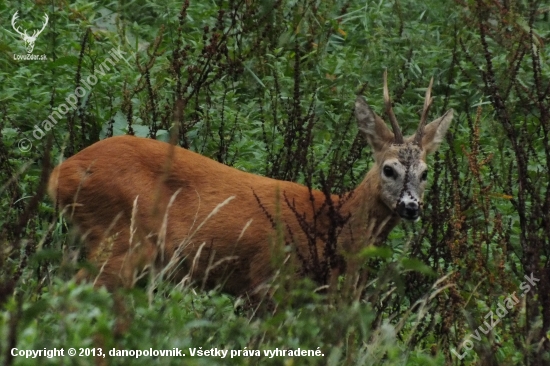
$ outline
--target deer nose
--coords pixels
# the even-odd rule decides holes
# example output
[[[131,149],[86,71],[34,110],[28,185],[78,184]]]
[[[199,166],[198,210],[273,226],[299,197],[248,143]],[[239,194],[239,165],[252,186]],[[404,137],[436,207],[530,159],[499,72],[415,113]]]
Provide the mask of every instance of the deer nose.
[[[418,219],[419,218],[421,213],[421,209],[418,203],[414,201],[405,202],[401,201],[398,205],[397,207],[397,211],[401,218],[408,220],[414,221]]]

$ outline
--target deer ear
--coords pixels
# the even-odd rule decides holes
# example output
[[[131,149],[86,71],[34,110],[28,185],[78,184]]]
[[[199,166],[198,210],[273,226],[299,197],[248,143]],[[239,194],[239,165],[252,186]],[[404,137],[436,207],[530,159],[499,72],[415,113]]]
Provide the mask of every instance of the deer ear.
[[[428,155],[429,154],[435,152],[439,147],[439,145],[443,142],[445,135],[449,128],[451,122],[453,118],[453,114],[454,110],[450,109],[441,117],[433,121],[425,126],[423,135],[422,140],[422,146]]]
[[[371,147],[376,151],[381,151],[386,144],[391,143],[394,139],[394,135],[388,128],[383,120],[373,112],[365,100],[362,96],[357,96],[355,103],[355,114],[357,121],[358,128],[366,139]]]

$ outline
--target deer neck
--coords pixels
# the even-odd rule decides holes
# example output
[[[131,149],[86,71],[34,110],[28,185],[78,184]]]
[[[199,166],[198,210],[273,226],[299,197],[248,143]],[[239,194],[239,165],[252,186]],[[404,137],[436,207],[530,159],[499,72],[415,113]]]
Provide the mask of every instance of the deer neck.
[[[380,198],[380,171],[378,166],[374,166],[368,173],[358,187],[343,197],[341,208],[343,214],[349,217],[348,221],[342,232],[344,249],[351,249],[346,247],[359,243],[361,247],[365,245],[377,244],[384,240],[393,228],[398,224],[400,220],[399,216],[388,207]]]

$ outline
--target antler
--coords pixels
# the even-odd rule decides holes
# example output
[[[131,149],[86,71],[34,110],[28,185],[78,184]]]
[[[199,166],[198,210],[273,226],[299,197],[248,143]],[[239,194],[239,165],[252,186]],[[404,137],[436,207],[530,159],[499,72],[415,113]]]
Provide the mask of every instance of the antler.
[[[429,85],[426,91],[424,105],[419,126],[414,139],[414,143],[421,147],[421,144],[424,131],[424,128],[428,114],[429,109],[432,103],[433,99],[431,96],[431,91],[433,83],[433,76],[430,81]]]
[[[42,32],[45,28],[48,23],[49,18],[47,14],[44,14],[45,21],[43,25],[43,26],[40,31],[34,31],[33,36],[34,37],[36,37],[42,33]]]
[[[403,144],[404,142],[403,136],[394,113],[392,109],[392,103],[389,94],[388,86],[387,81],[387,69],[384,72],[384,84],[383,93],[386,110],[390,120],[394,134],[394,142],[397,144]]]
[[[18,18],[18,11],[15,11],[17,12],[13,15],[11,23],[12,24],[12,28],[20,35],[24,37],[27,36],[26,31],[23,32],[19,31],[19,27],[16,27],[15,23]]]

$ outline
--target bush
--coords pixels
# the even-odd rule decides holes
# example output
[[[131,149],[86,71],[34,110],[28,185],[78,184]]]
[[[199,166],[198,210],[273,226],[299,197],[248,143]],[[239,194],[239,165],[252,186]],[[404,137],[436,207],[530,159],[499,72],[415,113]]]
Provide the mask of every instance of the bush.
[[[0,249],[0,358],[4,364],[53,363],[67,362],[67,357],[27,359],[10,355],[13,347],[23,350],[63,348],[112,350],[183,349],[186,364],[435,364],[542,364],[548,361],[550,342],[549,192],[548,167],[550,163],[549,124],[548,7],[539,1],[380,1],[177,1],[155,2],[139,0],[132,2],[77,2],[58,7],[24,1],[16,8],[8,3],[0,4],[1,17],[10,20],[17,9],[23,29],[35,29],[47,12],[50,21],[37,40],[33,54],[46,54],[48,61],[15,61],[12,55],[25,53],[21,39],[7,26],[0,31],[0,83],[0,170],[1,184]],[[70,280],[78,257],[77,240],[44,191],[52,165],[107,136],[129,134],[166,140],[175,128],[179,145],[239,169],[338,193],[354,188],[371,165],[370,151],[356,134],[352,103],[357,92],[368,96],[369,103],[382,111],[382,70],[388,69],[395,113],[407,134],[416,128],[425,88],[434,75],[432,115],[454,107],[457,113],[445,147],[432,160],[424,218],[414,225],[401,224],[381,247],[367,247],[357,261],[365,282],[353,282],[350,274],[341,278],[336,291],[324,291],[311,281],[283,277],[270,303],[256,311],[241,300],[217,292],[160,282],[149,282],[146,287],[112,293]],[[91,355],[69,358],[72,364],[182,363],[180,357],[103,357]],[[261,356],[225,358],[189,356],[189,349],[258,350]],[[514,293],[521,298],[494,327],[487,316]],[[321,350],[323,357],[265,356],[275,350]],[[538,279],[525,291],[526,277]]]

